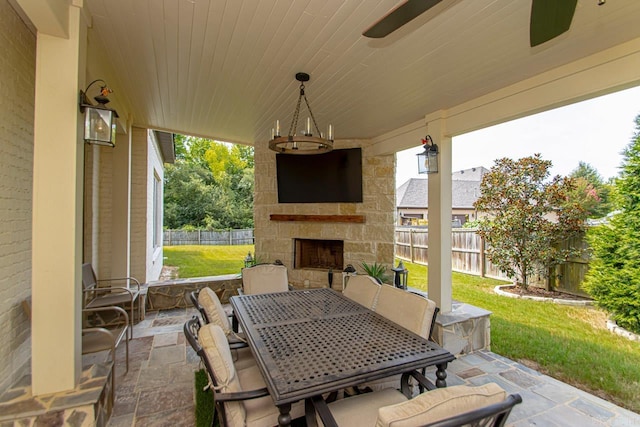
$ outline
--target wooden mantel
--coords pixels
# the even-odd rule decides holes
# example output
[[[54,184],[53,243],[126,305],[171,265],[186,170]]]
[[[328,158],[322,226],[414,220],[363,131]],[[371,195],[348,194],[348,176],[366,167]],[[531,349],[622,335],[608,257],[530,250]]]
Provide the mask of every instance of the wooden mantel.
[[[318,222],[327,222],[350,223],[365,223],[365,215],[313,215],[279,214],[270,214],[270,221],[295,221]]]

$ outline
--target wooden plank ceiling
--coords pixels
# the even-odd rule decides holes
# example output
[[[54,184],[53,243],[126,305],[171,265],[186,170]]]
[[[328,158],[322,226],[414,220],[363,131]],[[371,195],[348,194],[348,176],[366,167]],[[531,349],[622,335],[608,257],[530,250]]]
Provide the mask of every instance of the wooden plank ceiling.
[[[450,107],[610,47],[640,37],[640,0],[610,0],[600,7],[597,0],[580,0],[569,32],[541,46],[531,48],[528,41],[531,0],[446,0],[381,41],[365,38],[360,33],[396,5],[397,0],[86,0],[92,24],[89,34],[90,49],[99,49],[102,58],[113,70],[115,81],[110,83],[116,90],[112,97],[129,108],[135,125],[250,144],[268,139],[274,120],[280,118],[284,131],[288,130],[298,91],[294,75],[300,70],[312,75],[306,87],[311,106],[321,128],[331,121],[337,138],[374,137],[420,119],[430,112]]]

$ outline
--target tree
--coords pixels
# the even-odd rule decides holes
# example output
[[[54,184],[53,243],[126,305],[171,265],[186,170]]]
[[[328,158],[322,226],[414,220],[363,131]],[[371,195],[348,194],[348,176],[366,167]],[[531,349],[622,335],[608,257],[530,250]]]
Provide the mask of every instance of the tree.
[[[542,160],[539,154],[517,160],[506,158],[498,159],[488,173],[484,175],[481,185],[481,195],[474,205],[477,210],[485,213],[489,216],[480,220],[478,233],[488,242],[488,258],[518,285],[526,289],[532,276],[538,272],[545,276],[549,268],[562,262],[571,255],[570,250],[563,250],[553,244],[583,231],[585,214],[579,204],[568,202],[568,194],[573,188],[573,179],[556,176],[548,182],[551,161]]]
[[[617,213],[611,217],[609,221],[588,230],[587,239],[592,251],[592,255],[588,271],[582,286],[594,299],[598,305],[609,311],[619,325],[640,334],[640,114],[636,118],[636,130],[634,138],[624,151],[620,176],[615,182],[616,201],[618,205]]]
[[[575,187],[569,193],[569,200],[579,203],[585,210],[589,218],[602,218],[611,211],[610,195],[611,191],[611,186],[607,183],[605,183],[602,177],[595,168],[587,163],[581,161],[576,169],[574,169],[568,176],[574,179]]]
[[[214,229],[241,228],[253,228],[253,148],[213,141],[203,138],[175,135],[176,162],[165,169],[165,218],[164,225],[169,228],[181,228],[188,227]]]

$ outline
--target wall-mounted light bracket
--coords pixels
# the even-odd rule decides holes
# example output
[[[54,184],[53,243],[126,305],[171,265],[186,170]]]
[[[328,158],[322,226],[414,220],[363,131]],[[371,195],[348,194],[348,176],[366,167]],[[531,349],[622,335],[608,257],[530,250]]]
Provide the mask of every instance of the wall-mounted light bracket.
[[[425,149],[424,152],[417,154],[418,162],[418,172],[421,174],[430,174],[438,172],[438,147],[433,141],[430,135],[426,135],[425,139],[421,139]]]
[[[79,104],[80,112],[85,115],[84,136],[85,143],[91,144],[115,147],[115,136],[116,130],[115,123],[115,119],[119,117],[116,111],[106,106],[109,101],[108,96],[112,91],[103,80],[98,79],[90,83],[84,91],[81,90],[79,94]],[[100,94],[94,97],[98,105],[93,105],[88,98],[87,94],[92,85],[98,82],[104,83],[100,90]]]

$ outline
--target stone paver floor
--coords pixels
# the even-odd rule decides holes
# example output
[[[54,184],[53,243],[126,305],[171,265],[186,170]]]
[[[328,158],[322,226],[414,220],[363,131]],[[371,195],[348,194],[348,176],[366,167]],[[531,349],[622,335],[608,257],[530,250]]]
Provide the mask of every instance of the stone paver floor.
[[[146,319],[134,327],[134,338],[130,343],[130,372],[124,373],[124,346],[118,349],[118,362],[116,368],[116,400],[109,427],[154,426],[194,426],[194,371],[199,369],[199,360],[186,341],[182,331],[183,324],[197,312],[191,309],[178,309],[167,311],[147,313]],[[629,411],[489,351],[484,351],[462,356],[448,366],[447,385],[465,384],[478,385],[494,381],[510,393],[520,393],[524,402],[514,408],[506,425],[515,427],[534,426],[573,426],[588,427],[595,426],[640,426],[640,415]]]

